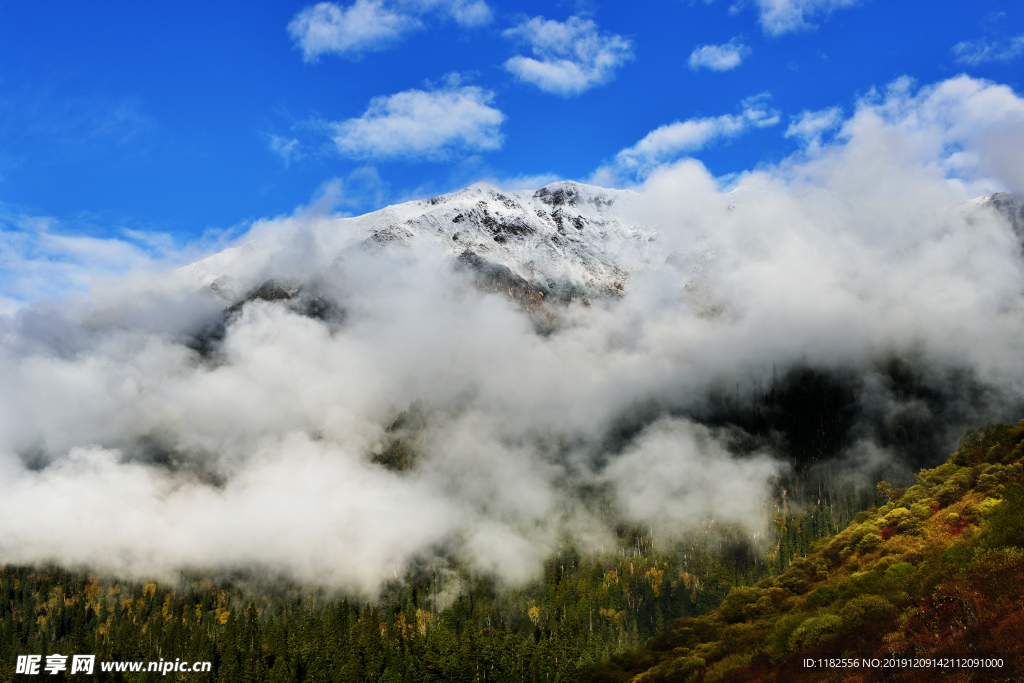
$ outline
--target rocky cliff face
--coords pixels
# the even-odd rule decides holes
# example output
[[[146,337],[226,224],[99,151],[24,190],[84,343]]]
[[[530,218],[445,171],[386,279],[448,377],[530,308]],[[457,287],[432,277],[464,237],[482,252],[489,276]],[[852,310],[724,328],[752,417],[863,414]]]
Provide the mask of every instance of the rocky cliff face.
[[[997,193],[982,199],[984,203],[990,206],[1007,219],[1018,236],[1024,242],[1024,193]]]

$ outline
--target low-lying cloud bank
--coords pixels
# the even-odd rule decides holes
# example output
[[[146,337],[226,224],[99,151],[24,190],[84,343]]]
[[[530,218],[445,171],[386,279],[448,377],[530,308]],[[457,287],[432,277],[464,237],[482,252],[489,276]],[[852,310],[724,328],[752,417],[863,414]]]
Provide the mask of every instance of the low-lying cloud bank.
[[[30,306],[0,319],[0,562],[57,562],[135,576],[251,567],[338,588],[372,591],[422,559],[443,552],[512,583],[535,577],[542,558],[568,536],[588,547],[610,546],[615,520],[650,526],[669,539],[699,526],[709,517],[758,531],[771,483],[793,463],[833,457],[854,470],[900,459],[921,442],[940,455],[961,428],[991,419],[1014,419],[1024,397],[1024,271],[1020,234],[992,202],[968,202],[979,189],[1018,190],[1024,175],[1007,150],[1021,149],[1021,101],[1008,89],[964,78],[913,93],[902,85],[857,111],[831,143],[820,140],[783,164],[741,175],[729,192],[697,162],[685,161],[651,172],[628,211],[629,219],[657,229],[663,257],[630,276],[624,296],[560,306],[554,331],[542,336],[516,304],[468,285],[443,254],[399,247],[370,253],[340,220],[308,210],[254,227],[237,263],[256,264],[232,274],[245,290],[270,277],[299,284],[328,303],[313,315],[283,301],[252,300],[225,313],[225,303],[180,272],[137,274],[65,302]],[[822,425],[800,426],[801,415],[822,416]],[[816,429],[836,439],[815,441]]]

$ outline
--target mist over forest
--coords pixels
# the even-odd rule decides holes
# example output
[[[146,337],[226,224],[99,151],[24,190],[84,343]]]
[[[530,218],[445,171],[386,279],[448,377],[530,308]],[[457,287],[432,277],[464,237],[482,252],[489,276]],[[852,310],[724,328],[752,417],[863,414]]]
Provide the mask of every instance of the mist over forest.
[[[1024,405],[1024,273],[1020,195],[990,193],[1022,189],[1021,167],[1006,139],[1019,140],[1024,103],[1006,87],[961,77],[916,90],[904,82],[863,101],[830,144],[810,134],[803,150],[775,164],[719,179],[693,159],[657,168],[631,191],[615,191],[614,216],[651,237],[603,257],[622,272],[621,292],[580,289],[561,299],[532,303],[460,269],[452,251],[428,241],[369,249],[365,234],[322,202],[255,223],[226,256],[211,258],[202,272],[223,268],[217,279],[196,277],[196,269],[154,267],[96,283],[85,293],[27,305],[0,320],[0,564],[52,563],[135,579],[245,570],[367,597],[425,564],[457,562],[510,587],[537,580],[547,558],[568,543],[593,555],[612,550],[623,524],[645,529],[663,544],[714,523],[742,530],[755,546],[766,539],[773,501],[792,482],[831,482],[869,491],[883,474],[894,482],[948,458],[965,428],[1018,418]],[[600,196],[600,189],[577,185],[580,196]],[[527,293],[545,287],[524,279]]]

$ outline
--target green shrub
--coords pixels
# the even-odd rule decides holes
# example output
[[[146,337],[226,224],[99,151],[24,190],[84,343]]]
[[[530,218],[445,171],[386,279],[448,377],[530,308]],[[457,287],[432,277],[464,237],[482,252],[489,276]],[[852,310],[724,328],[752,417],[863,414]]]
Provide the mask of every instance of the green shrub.
[[[843,630],[852,629],[870,621],[893,618],[896,613],[896,608],[884,597],[877,595],[861,595],[849,601],[842,609],[839,615],[841,619]]]
[[[884,589],[884,574],[878,571],[869,571],[857,572],[853,573],[850,577],[847,584],[847,590],[844,597],[866,593],[881,593]]]
[[[811,594],[807,601],[808,607],[824,607],[834,602],[837,596],[835,589],[827,586],[821,586]]]
[[[743,616],[748,619],[758,619],[776,614],[777,611],[770,596],[766,594],[760,597],[756,602],[749,604],[742,608]]]
[[[988,517],[992,510],[1000,505],[1003,501],[993,498],[987,498],[978,505],[979,516],[984,517]]]
[[[974,484],[974,469],[969,467],[964,467],[948,478],[938,488],[935,496],[941,507],[945,507],[959,500]]]
[[[726,657],[708,669],[704,678],[704,683],[712,683],[720,679],[728,672],[746,667],[752,659],[752,655],[748,654],[734,654]]]
[[[923,487],[917,485],[912,487],[900,498],[896,502],[896,506],[901,507],[908,508],[917,502],[923,491]]]
[[[865,535],[872,533],[877,534],[879,530],[876,526],[870,523],[864,523],[853,529],[849,537],[848,544],[850,548],[856,548]]]
[[[956,453],[952,456],[951,461],[958,465],[977,465],[984,459],[991,462],[1000,457],[1000,446],[1009,445],[1001,443],[1013,438],[1018,434],[1019,430],[1010,425],[990,423],[981,429],[969,429],[961,439]]]
[[[989,508],[985,524],[985,528],[980,537],[981,544],[988,548],[994,548],[1010,546],[1024,547],[1024,485],[1008,486],[1003,492],[1003,502]]]
[[[926,520],[932,515],[932,504],[937,502],[931,499],[927,499],[915,504],[910,509],[911,513],[919,520]]]
[[[674,660],[662,669],[661,666],[651,671],[656,672],[663,673],[668,680],[679,681],[684,681],[695,680],[696,675],[706,664],[705,660],[700,657],[693,656]]]
[[[995,490],[1004,480],[1004,476],[1005,468],[1001,465],[992,465],[982,474],[980,474],[977,480],[976,487],[980,492],[990,492]]]
[[[961,569],[970,565],[973,561],[976,555],[974,546],[962,543],[953,543],[944,552],[942,556],[943,562],[957,569]]]
[[[927,483],[934,486],[942,484],[946,481],[958,471],[963,468],[956,464],[952,459],[929,471],[922,471],[918,476],[919,482]]]
[[[882,537],[875,533],[869,533],[863,537],[857,546],[857,550],[864,552],[869,552],[877,548],[883,541]]]
[[[772,662],[776,663],[790,652],[790,643],[792,635],[805,619],[805,614],[798,612],[794,612],[779,619],[771,633],[767,636],[766,641],[770,649]]]
[[[914,566],[908,562],[899,562],[887,568],[884,573],[885,580],[887,591],[894,595],[898,595],[906,590],[910,577],[914,570]]]
[[[901,533],[914,534],[920,532],[923,528],[922,521],[908,509],[904,507],[897,507],[885,516],[885,525]]]
[[[743,620],[745,616],[744,610],[747,606],[757,602],[761,596],[761,592],[755,588],[751,587],[743,587],[742,586],[732,588],[719,607],[719,613],[723,620],[729,623],[734,623]]]
[[[790,649],[795,650],[801,648],[811,647],[825,640],[834,636],[840,632],[843,622],[839,616],[834,614],[826,614],[821,616],[809,619],[804,622],[794,630],[790,637]]]

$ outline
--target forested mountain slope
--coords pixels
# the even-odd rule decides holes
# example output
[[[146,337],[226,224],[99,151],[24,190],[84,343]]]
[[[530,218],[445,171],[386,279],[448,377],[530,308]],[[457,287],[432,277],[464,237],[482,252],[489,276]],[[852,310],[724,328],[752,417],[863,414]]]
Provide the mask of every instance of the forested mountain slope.
[[[842,532],[819,543],[813,553],[792,563],[786,571],[750,586],[734,586],[717,609],[701,617],[678,619],[643,647],[595,668],[587,680],[592,682],[631,681],[638,683],[681,681],[845,681],[1020,680],[1024,674],[1024,477],[1024,423],[992,426],[968,432],[950,461],[934,469],[921,471],[914,486],[897,489],[878,484],[888,503],[861,514]],[[827,660],[846,659],[846,664],[828,667]]]
[[[996,425],[968,433],[948,463],[919,473],[916,485],[898,490],[879,484],[876,507],[858,514],[842,532],[824,506],[776,517],[774,550],[760,554],[727,531],[657,550],[640,531],[624,531],[615,556],[588,557],[569,547],[548,561],[541,581],[514,591],[465,572],[457,576],[425,571],[385,590],[373,604],[285,585],[257,583],[243,576],[215,581],[183,576],[176,585],[104,581],[92,575],[53,568],[44,571],[6,566],[0,575],[0,681],[12,680],[16,655],[93,653],[102,661],[154,661],[166,657],[213,662],[211,674],[189,674],[189,680],[304,681],[662,681],[1019,680],[1024,647],[1019,640],[1024,624],[1024,420],[1016,426]],[[885,660],[1000,661],[1000,666],[883,667]],[[808,667],[804,660],[859,659],[860,665],[848,668]],[[117,673],[116,680],[146,680],[150,674]],[[811,549],[805,557],[789,561],[792,550]]]

